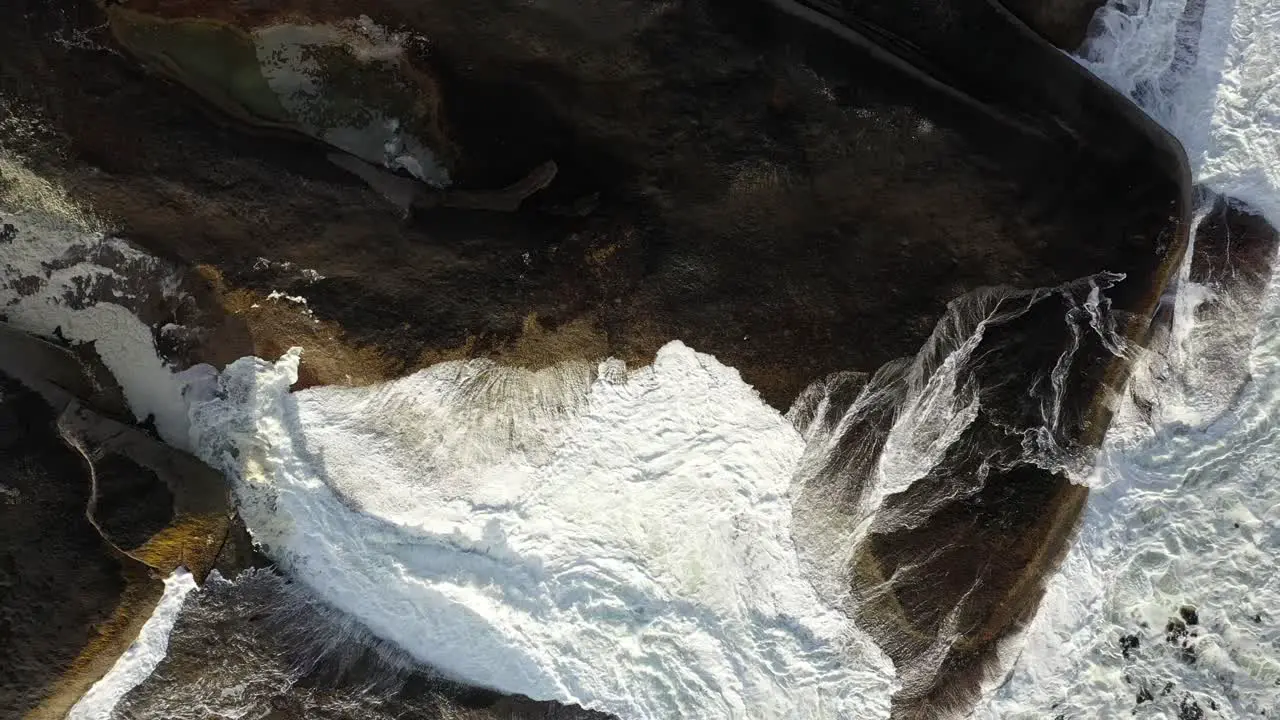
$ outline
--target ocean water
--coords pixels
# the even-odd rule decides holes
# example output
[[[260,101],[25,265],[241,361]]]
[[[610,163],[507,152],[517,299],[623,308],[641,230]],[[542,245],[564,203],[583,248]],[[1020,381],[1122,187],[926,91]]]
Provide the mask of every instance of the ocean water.
[[[1189,281],[1183,269],[1172,332],[1142,360],[1130,385],[1129,399],[1119,410],[1094,473],[1079,479],[1093,486],[1079,538],[1049,590],[1012,670],[976,715],[989,718],[1206,717],[1273,717],[1280,713],[1280,320],[1280,281],[1273,275],[1261,296],[1226,277],[1201,285]],[[1183,142],[1202,188],[1245,203],[1276,227],[1280,220],[1280,4],[1263,0],[1114,0],[1097,14],[1092,38],[1081,51],[1082,63],[1139,104]]]
[[[1095,17],[1090,37],[1080,51],[1081,62],[1089,70],[1134,100],[1183,143],[1197,181],[1215,192],[1244,202],[1272,221],[1280,217],[1280,88],[1275,77],[1280,68],[1280,6],[1271,0],[1110,0]]]

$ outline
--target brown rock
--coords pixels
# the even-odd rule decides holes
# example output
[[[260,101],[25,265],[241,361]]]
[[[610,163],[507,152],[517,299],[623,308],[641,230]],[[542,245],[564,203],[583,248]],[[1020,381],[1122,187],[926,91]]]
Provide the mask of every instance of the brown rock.
[[[457,154],[450,170],[461,188],[504,188],[550,157],[560,169],[553,183],[512,214],[436,210],[403,224],[378,194],[328,163],[314,142],[247,134],[209,123],[189,91],[137,73],[125,56],[65,47],[47,38],[63,21],[41,3],[21,2],[0,16],[0,89],[51,123],[59,152],[33,153],[33,161],[109,217],[133,240],[166,257],[216,268],[226,308],[247,323],[256,348],[301,344],[321,349],[312,381],[333,382],[347,366],[377,380],[446,357],[490,356],[535,364],[602,352],[643,364],[665,342],[678,338],[736,368],[776,407],[784,408],[813,381],[839,371],[872,371],[918,351],[952,299],[982,285],[1051,288],[1104,270],[1126,275],[1109,293],[1126,338],[1142,338],[1170,270],[1185,246],[1190,184],[1185,159],[1173,138],[996,4],[974,0],[928,3],[687,0],[658,6],[624,0],[526,4],[392,0],[376,5],[352,1],[293,7],[308,22],[359,14],[430,38],[429,51],[412,43],[405,62],[433,83],[429,97]],[[887,501],[888,512],[939,496],[947,480],[973,478],[982,452],[1003,461],[974,493],[935,505],[913,525],[876,528],[855,554],[858,578],[888,579],[864,621],[901,670],[921,674],[939,652],[943,668],[897,699],[897,717],[928,717],[966,704],[1000,639],[1034,612],[1042,581],[1064,551],[1086,494],[1061,474],[1029,464],[998,431],[1009,417],[1025,430],[1027,409],[1013,395],[1031,380],[998,375],[1024,358],[1039,369],[1063,346],[1065,307],[1045,302],[984,342],[1000,362],[973,371],[994,409],[919,487]],[[1127,368],[1095,343],[1084,349],[1069,381],[1070,415],[1058,439],[1081,448],[1097,443],[1108,422],[1105,393],[1121,386]],[[221,80],[170,68],[147,62],[254,129],[297,130],[255,112]],[[173,23],[210,15],[242,33],[276,19],[205,3],[156,1],[130,10]],[[304,296],[322,332],[243,302],[275,290]],[[83,3],[68,2],[75,27],[92,28],[100,21]],[[554,211],[594,195],[600,199],[586,215]],[[525,353],[520,345],[535,335],[566,339]],[[118,32],[100,43],[142,47]]]
[[[162,594],[159,578],[184,565],[202,582],[220,554],[231,516],[226,480],[199,461],[132,427],[83,406],[79,398],[103,401],[109,411],[124,411],[116,395],[102,392],[73,352],[0,326],[0,421],[6,425],[0,461],[7,469],[0,506],[0,629],[11,657],[0,677],[0,712],[35,719],[60,718],[132,643]],[[144,492],[162,484],[158,498]]]

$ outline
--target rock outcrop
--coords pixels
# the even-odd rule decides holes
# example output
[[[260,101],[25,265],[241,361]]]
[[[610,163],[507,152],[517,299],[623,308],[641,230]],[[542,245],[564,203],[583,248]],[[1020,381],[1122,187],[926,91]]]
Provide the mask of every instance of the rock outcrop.
[[[72,352],[0,325],[0,378],[5,396],[0,408],[6,426],[0,459],[8,468],[0,517],[4,530],[2,549],[4,629],[12,655],[0,684],[0,710],[17,717],[60,718],[132,643],[162,594],[161,577],[185,566],[202,582],[221,554],[232,516],[226,481],[209,467],[136,428],[82,404],[96,400],[106,412],[123,413],[116,391],[100,385]]]
[[[0,13],[0,92],[10,108],[46,123],[44,140],[26,149],[28,160],[152,252],[196,268],[250,350],[267,358],[303,344],[303,383],[373,383],[443,359],[483,356],[529,366],[610,355],[644,364],[663,343],[676,338],[739,369],[770,403],[783,410],[813,381],[841,371],[871,371],[918,352],[952,300],[978,287],[1050,288],[1103,271],[1124,275],[1108,292],[1126,338],[1141,339],[1186,240],[1190,179],[1178,143],[995,1],[798,3],[789,0],[648,2],[589,0],[514,5],[496,0],[290,0],[263,12],[259,3],[151,0],[97,7],[84,0],[17,0]],[[943,668],[896,702],[898,717],[932,717],[965,704],[1004,636],[1034,613],[1042,580],[1065,550],[1086,494],[1058,471],[1014,462],[988,476],[978,492],[943,503],[917,525],[877,529],[854,554],[866,576],[885,579],[873,632],[901,669]],[[325,158],[335,148],[431,184],[477,190],[507,187],[550,158],[558,168],[553,181],[510,213],[435,207],[404,221],[381,193]],[[1072,419],[1063,436],[1084,447],[1099,441],[1127,366],[1097,345],[1072,381]],[[1061,2],[1048,9],[1010,3],[1022,18],[1061,45],[1076,37],[1086,4]],[[1036,354],[1062,340],[1063,327],[1048,305],[990,344],[1021,342]],[[913,500],[906,492],[885,501],[890,509]],[[953,472],[974,470],[960,457]]]

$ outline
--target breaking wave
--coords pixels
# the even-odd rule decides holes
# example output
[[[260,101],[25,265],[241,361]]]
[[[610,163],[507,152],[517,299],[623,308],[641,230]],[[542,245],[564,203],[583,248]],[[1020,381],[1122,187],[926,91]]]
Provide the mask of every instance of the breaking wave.
[[[867,636],[852,623],[859,601],[850,557],[866,531],[918,526],[954,497],[979,492],[987,472],[1029,465],[1056,471],[1078,462],[1079,385],[1095,382],[1096,357],[1123,352],[1104,292],[1123,277],[1104,273],[1048,290],[983,289],[955,301],[919,355],[889,364],[872,378],[846,372],[812,386],[785,417],[764,404],[737,372],[674,341],[647,367],[630,371],[619,361],[562,364],[535,372],[483,361],[442,363],[403,379],[370,388],[317,388],[291,393],[301,351],[292,351],[275,364],[248,357],[229,366],[212,384],[190,386],[192,447],[235,480],[242,516],[257,542],[289,574],[446,677],[500,691],[569,703],[626,717],[885,717],[902,673],[917,687],[930,685],[940,672],[935,651],[959,638],[954,622],[930,636],[922,655],[911,640]],[[885,643],[916,653],[890,662]],[[886,497],[910,491],[911,501],[886,505]],[[1029,354],[1022,340],[1040,338]],[[966,600],[939,595],[943,604]]]
[[[811,386],[784,417],[762,403],[735,371],[676,342],[663,348],[652,367],[629,370],[617,362],[564,364],[534,373],[481,362],[446,363],[374,388],[291,391],[299,357],[294,351],[275,363],[243,358],[217,377],[176,376],[158,361],[149,329],[105,298],[90,309],[74,302],[73,244],[35,233],[28,264],[3,275],[9,320],[33,331],[96,341],[140,417],[153,413],[166,440],[190,447],[234,479],[244,520],[272,559],[329,603],[446,676],[494,689],[601,709],[623,717],[885,718],[895,690],[925,686],[938,672],[957,629],[947,611],[899,667],[849,619],[878,587],[854,589],[855,552],[867,534],[918,526],[936,507],[981,488],[987,473],[1021,463],[1068,474],[1094,486],[1079,539],[1053,582],[1011,674],[977,714],[992,717],[1107,717],[1129,708],[1197,707],[1237,715],[1278,712],[1280,576],[1271,549],[1280,543],[1273,415],[1280,406],[1280,288],[1269,286],[1261,319],[1193,311],[1195,302],[1230,308],[1231,288],[1179,285],[1177,321],[1162,354],[1145,355],[1092,475],[1093,455],[1071,445],[1083,342],[1109,355],[1133,353],[1114,332],[1104,291],[1120,278],[1104,274],[1051,290],[983,290],[956,301],[921,354],[867,375],[841,372]],[[1100,12],[1082,62],[1145,107],[1185,143],[1200,182],[1280,220],[1280,101],[1273,78],[1280,67],[1280,13],[1264,0],[1115,0]],[[1013,345],[995,330],[1045,317],[1065,323],[1022,375],[1007,374]],[[1204,363],[1221,337],[1252,337],[1243,391]],[[99,269],[127,255],[127,245],[79,227],[105,293],[128,272]],[[998,457],[968,454],[983,433],[1008,435]],[[52,253],[67,258],[65,269],[39,264]]]
[[[1094,718],[1133,714],[1140,717],[1271,717],[1280,713],[1280,577],[1276,551],[1280,544],[1280,424],[1280,280],[1273,274],[1261,289],[1232,275],[1191,281],[1189,252],[1178,287],[1172,330],[1141,363],[1103,449],[1079,539],[1050,587],[1016,666],[979,716],[995,718]],[[1180,139],[1187,150],[1197,182],[1247,212],[1256,210],[1275,228],[1280,221],[1280,6],[1266,0],[1112,0],[1097,16],[1081,62],[1139,104]],[[1196,220],[1200,226],[1218,199],[1207,196]]]
[[[276,364],[245,357],[218,375],[206,367],[175,374],[157,357],[154,339],[129,308],[155,290],[134,286],[133,266],[154,270],[157,262],[98,230],[19,210],[13,244],[23,262],[8,266],[2,286],[11,322],[36,332],[95,342],[138,416],[154,413],[159,429],[233,478],[246,524],[267,554],[320,598],[445,676],[481,686],[608,711],[622,717],[884,717],[903,682],[921,688],[939,677],[939,653],[958,637],[954,623],[923,633],[924,648],[882,626],[874,642],[854,622],[859,604],[884,588],[857,587],[851,560],[868,533],[916,527],[954,497],[980,492],[987,472],[1026,463],[1054,471],[1092,461],[1073,444],[1094,358],[1123,352],[1104,293],[1122,277],[1105,273],[1046,290],[983,289],[954,301],[922,350],[869,376],[845,372],[810,386],[785,417],[764,404],[735,371],[676,342],[662,349],[652,367],[629,370],[620,363],[565,363],[535,372],[486,362],[444,363],[397,381],[367,388],[317,388],[291,394],[299,356],[293,352]],[[906,649],[896,669],[885,652]],[[940,603],[964,603],[964,597],[937,596]]]

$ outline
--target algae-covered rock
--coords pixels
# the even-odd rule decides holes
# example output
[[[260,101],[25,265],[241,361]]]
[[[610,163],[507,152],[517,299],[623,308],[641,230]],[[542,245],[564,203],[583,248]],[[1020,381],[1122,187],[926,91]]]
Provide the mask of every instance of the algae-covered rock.
[[[159,4],[154,15],[117,4],[106,9],[114,39],[148,67],[187,87],[218,108],[251,125],[300,132],[371,162],[406,171],[434,186],[443,187],[450,183],[449,159],[452,153],[441,122],[438,90],[432,78],[414,66],[407,56],[408,34],[388,32],[365,15],[331,22],[313,21],[302,15],[265,21],[246,17],[210,18],[201,14],[183,15],[181,10]]]

